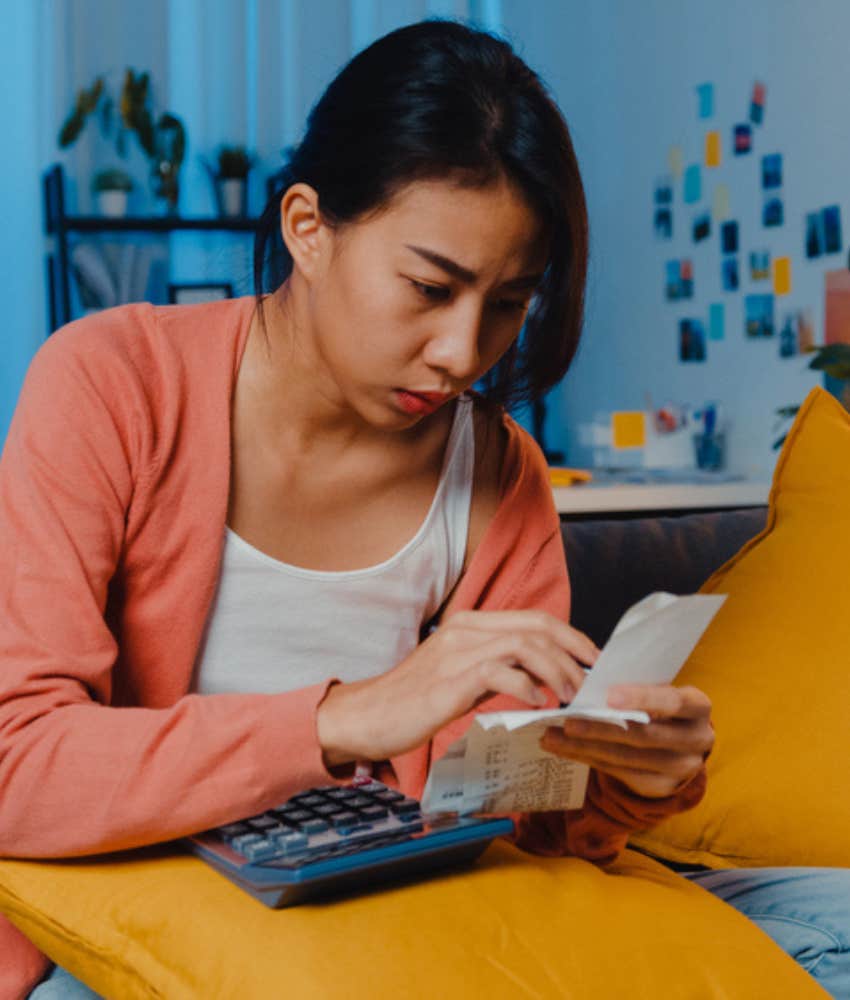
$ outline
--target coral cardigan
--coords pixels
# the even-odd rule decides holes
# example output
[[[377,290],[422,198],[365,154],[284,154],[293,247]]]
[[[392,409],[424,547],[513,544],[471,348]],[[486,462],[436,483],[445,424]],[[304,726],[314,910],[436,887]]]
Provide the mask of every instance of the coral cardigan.
[[[252,316],[254,299],[249,297],[195,306],[126,305],[71,323],[45,342],[29,369],[0,465],[0,856],[27,858],[74,857],[165,841],[265,810],[308,786],[338,781],[324,767],[316,730],[316,710],[332,680],[283,694],[189,694],[196,655],[217,583],[228,503],[231,399]],[[501,416],[508,436],[500,505],[444,615],[463,609],[540,608],[568,621],[570,593],[559,526],[543,455],[533,439],[507,415]],[[612,779],[592,772],[582,810],[517,816],[519,845],[537,853],[580,855],[603,863],[616,857],[630,832],[697,803],[704,790],[704,772],[676,795],[664,800],[643,800]],[[24,998],[47,969],[49,960],[0,915],[0,999]],[[474,711],[439,731],[432,742],[378,766],[376,777],[420,798],[430,764],[471,723]],[[500,695],[477,707],[476,712],[529,706]]]

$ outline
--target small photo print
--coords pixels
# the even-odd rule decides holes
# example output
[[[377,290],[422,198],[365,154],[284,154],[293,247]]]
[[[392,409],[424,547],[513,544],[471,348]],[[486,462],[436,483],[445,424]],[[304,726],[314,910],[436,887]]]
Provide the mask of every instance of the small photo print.
[[[758,294],[745,296],[745,325],[747,337],[756,338],[770,337],[774,335],[774,296]]]
[[[777,188],[782,186],[782,154],[771,154],[762,157],[762,185],[763,189],[770,189]]]
[[[693,297],[693,266],[690,259],[682,259],[680,262],[680,280],[681,298],[687,298],[689,299]]]
[[[837,204],[823,209],[821,214],[823,219],[824,253],[836,253],[841,251],[841,227],[840,208]]]
[[[681,362],[700,361],[706,361],[706,344],[705,331],[701,321],[693,319],[682,319],[679,325],[679,357]]]
[[[751,151],[752,139],[752,132],[750,124],[739,124],[734,127],[733,138],[733,148],[735,155],[740,155],[747,154]]]
[[[699,216],[694,220],[693,229],[693,238],[694,242],[699,242],[709,237],[711,230],[711,218],[710,214],[706,213]]]
[[[664,176],[656,181],[654,199],[656,205],[670,205],[672,202],[673,186],[671,177]]]
[[[721,228],[721,249],[724,254],[738,253],[738,224],[734,221],[724,222]]]
[[[677,300],[681,298],[680,283],[680,266],[678,260],[671,260],[666,263],[665,272],[665,294],[667,299],[671,301]]]
[[[737,256],[730,256],[723,259],[721,267],[722,286],[725,291],[734,291],[738,289],[739,285],[739,277],[738,260]]]
[[[667,208],[661,208],[655,210],[654,227],[655,234],[657,238],[668,240],[672,238],[673,233],[672,222],[672,212]]]
[[[821,211],[806,214],[805,237],[805,244],[806,256],[809,258],[815,258],[820,256],[824,251],[824,246],[825,238],[823,230],[823,220]]]
[[[750,275],[752,281],[768,280],[770,276],[771,258],[770,251],[766,250],[752,251],[749,256],[750,266]]]
[[[764,227],[774,227],[783,225],[784,219],[783,202],[777,197],[770,197],[765,200],[763,210],[762,222]]]
[[[795,357],[798,353],[798,313],[790,313],[785,315],[784,320],[779,335],[779,356],[783,358]]]

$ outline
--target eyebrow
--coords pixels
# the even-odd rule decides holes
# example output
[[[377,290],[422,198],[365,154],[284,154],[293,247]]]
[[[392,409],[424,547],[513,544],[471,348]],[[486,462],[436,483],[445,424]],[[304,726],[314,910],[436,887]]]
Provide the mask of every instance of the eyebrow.
[[[438,267],[446,273],[466,284],[472,284],[477,280],[478,276],[475,272],[436,252],[419,246],[405,244],[406,248]],[[519,276],[503,283],[501,287],[520,290],[535,288],[543,278],[543,273]]]

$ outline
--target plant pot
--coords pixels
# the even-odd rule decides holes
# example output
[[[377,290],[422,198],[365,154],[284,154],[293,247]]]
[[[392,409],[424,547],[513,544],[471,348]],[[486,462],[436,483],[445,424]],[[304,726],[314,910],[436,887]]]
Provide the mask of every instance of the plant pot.
[[[118,218],[127,216],[128,192],[121,190],[104,190],[96,193],[96,202],[98,214],[105,217]]]
[[[218,178],[216,182],[217,187],[219,212],[222,217],[237,218],[247,216],[247,184],[244,178]]]

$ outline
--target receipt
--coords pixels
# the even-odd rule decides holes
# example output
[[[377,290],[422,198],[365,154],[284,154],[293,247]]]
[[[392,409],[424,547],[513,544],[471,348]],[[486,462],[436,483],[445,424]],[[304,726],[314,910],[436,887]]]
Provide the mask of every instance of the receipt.
[[[629,723],[641,724],[650,721],[646,712],[608,708],[608,688],[621,683],[668,683],[673,680],[727,597],[723,595],[674,595],[657,591],[629,608],[619,621],[571,704],[564,708],[478,714],[464,736],[451,745],[444,756],[431,767],[422,798],[423,812],[496,813],[580,808],[584,800],[589,766],[565,759],[540,749],[539,742],[546,728],[568,718],[588,718],[606,721],[626,729]]]

